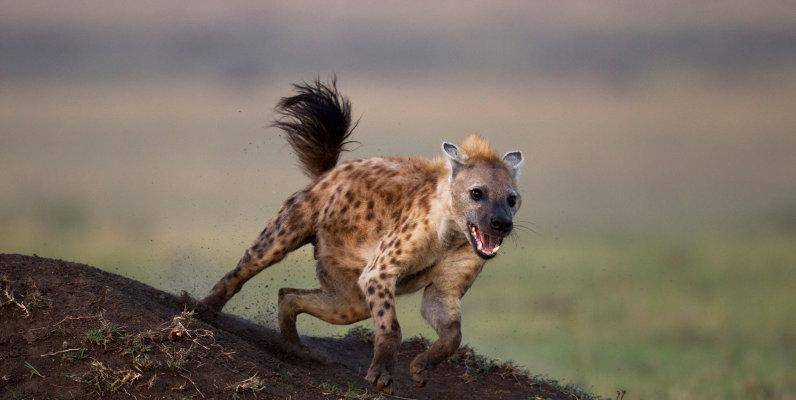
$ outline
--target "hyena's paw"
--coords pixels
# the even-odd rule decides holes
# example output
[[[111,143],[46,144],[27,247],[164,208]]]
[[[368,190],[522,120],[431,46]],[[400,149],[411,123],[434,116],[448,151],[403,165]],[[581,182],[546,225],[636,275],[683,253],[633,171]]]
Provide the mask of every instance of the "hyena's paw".
[[[213,321],[217,318],[221,311],[223,305],[219,305],[215,299],[208,297],[196,303],[194,310],[197,314],[199,318],[205,321]]]
[[[414,358],[410,365],[410,374],[417,387],[423,387],[427,382],[428,374],[429,370],[428,361],[428,352],[422,352]]]
[[[194,311],[199,319],[207,321],[211,321],[215,319],[220,311],[217,307],[207,304],[207,298],[202,301],[198,301],[191,296],[186,291],[182,291],[177,300],[179,304],[183,305],[187,309]]]
[[[366,376],[366,380],[372,385],[386,394],[391,395],[394,393],[394,384],[391,372],[389,370],[386,365],[380,363],[376,365],[371,365]]]

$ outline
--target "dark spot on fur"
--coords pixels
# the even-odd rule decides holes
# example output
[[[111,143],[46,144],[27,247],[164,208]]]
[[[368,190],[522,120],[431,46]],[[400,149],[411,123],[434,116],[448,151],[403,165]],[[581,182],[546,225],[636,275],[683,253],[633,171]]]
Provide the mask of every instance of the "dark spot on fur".
[[[387,277],[387,274],[383,272],[379,274],[379,278],[384,279],[388,278]]]
[[[384,310],[382,309],[380,309],[377,314],[379,317],[383,317],[384,313]]]
[[[384,302],[383,305],[384,309],[388,309],[387,310],[391,308],[391,304],[388,302]]]

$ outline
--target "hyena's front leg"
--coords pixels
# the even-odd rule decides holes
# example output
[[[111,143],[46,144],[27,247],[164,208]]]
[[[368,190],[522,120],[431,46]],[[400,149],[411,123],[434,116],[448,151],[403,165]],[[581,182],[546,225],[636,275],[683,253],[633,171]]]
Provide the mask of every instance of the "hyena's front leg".
[[[484,265],[485,261],[473,253],[469,246],[465,246],[445,257],[434,269],[431,273],[431,283],[424,291],[421,308],[421,314],[438,335],[438,340],[431,345],[428,350],[418,355],[410,365],[410,374],[417,385],[422,387],[426,383],[429,371],[435,366],[445,360],[458,349],[461,341],[461,319],[460,300],[478,276]]]
[[[395,299],[396,275],[389,271],[379,270],[373,265],[368,268],[359,279],[359,285],[364,294],[374,322],[374,355],[366,376],[368,382],[388,394],[392,394],[394,390],[393,377],[396,353],[402,339],[400,327],[396,316]]]
[[[461,341],[461,322],[459,305],[460,301],[458,294],[448,293],[432,284],[425,289],[423,296],[421,308],[421,314],[438,335],[438,339],[425,351],[416,356],[410,365],[410,373],[417,386],[422,386],[426,384],[429,370],[448,358],[459,348]]]

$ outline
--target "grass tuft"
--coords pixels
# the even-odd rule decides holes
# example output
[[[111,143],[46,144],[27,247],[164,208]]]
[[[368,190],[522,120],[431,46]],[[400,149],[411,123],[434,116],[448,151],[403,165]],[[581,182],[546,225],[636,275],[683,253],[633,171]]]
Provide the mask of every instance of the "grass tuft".
[[[171,349],[165,346],[161,347],[161,352],[164,356],[162,366],[169,371],[178,371],[182,370],[185,371],[190,357],[196,345],[192,344],[188,348],[183,348]]]
[[[100,345],[104,348],[114,339],[114,336],[121,332],[122,328],[119,326],[111,323],[103,318],[101,318],[99,327],[95,329],[90,330],[85,333],[85,340],[91,344]]]
[[[77,348],[79,349],[74,349],[67,351],[62,354],[62,360],[73,362],[79,362],[84,360],[88,358],[87,352],[87,348]]]
[[[342,388],[330,383],[325,382],[320,385],[317,388],[321,390],[324,395],[329,395],[334,396],[335,399],[346,400],[380,400],[385,399],[383,395],[379,393],[374,394],[365,389],[357,388],[353,383],[349,382],[345,388]],[[390,397],[401,398],[397,396],[392,396]]]
[[[88,371],[82,375],[69,375],[70,378],[87,386],[98,396],[103,397],[120,389],[131,385],[143,375],[130,369],[124,369],[114,370],[106,366],[98,360],[95,360],[90,363]]]

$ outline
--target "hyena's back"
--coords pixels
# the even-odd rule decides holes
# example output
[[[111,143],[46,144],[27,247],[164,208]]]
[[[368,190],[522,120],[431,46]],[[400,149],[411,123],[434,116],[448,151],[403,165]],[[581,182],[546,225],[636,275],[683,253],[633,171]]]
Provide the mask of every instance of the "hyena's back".
[[[347,286],[338,280],[345,280],[353,289],[363,269],[385,238],[385,234],[395,232],[403,235],[395,240],[409,240],[411,232],[418,229],[432,230],[429,221],[430,200],[434,193],[439,174],[444,173],[444,168],[441,163],[403,158],[373,158],[346,162],[325,174],[306,189],[297,193],[288,203],[295,202],[287,213],[297,217],[287,218],[289,230],[294,223],[303,225],[295,228],[303,235],[307,226],[311,227],[308,241],[313,243],[318,264],[318,278],[323,286]],[[309,221],[303,221],[304,215],[309,216]]]

